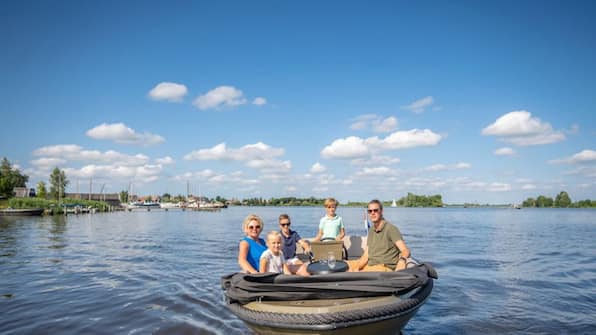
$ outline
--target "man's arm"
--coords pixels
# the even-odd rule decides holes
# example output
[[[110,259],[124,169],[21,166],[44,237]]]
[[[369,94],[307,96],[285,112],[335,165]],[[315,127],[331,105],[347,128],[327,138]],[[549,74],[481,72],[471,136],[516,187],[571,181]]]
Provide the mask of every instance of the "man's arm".
[[[399,258],[397,262],[396,269],[396,271],[405,269],[407,264],[407,258],[411,256],[410,252],[405,243],[403,240],[398,240],[395,244],[398,249],[399,249],[400,253]]]

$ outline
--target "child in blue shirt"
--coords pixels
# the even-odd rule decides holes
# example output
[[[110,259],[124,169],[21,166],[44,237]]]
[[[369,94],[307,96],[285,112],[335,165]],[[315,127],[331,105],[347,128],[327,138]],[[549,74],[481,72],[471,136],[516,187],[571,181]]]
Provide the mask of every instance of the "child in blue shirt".
[[[338,215],[336,213],[338,202],[333,198],[327,198],[324,203],[326,211],[326,215],[320,219],[318,234],[314,239],[316,241],[326,240],[330,239],[339,241],[343,239],[345,235],[345,230],[342,218]]]

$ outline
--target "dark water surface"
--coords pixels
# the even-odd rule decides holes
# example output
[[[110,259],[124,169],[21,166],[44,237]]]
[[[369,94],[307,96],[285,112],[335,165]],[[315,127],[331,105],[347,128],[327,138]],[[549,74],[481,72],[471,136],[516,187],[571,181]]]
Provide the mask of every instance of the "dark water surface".
[[[171,211],[129,212],[61,217],[23,218],[0,218],[0,334],[246,334],[251,332],[224,307],[219,282],[221,275],[237,271],[236,259],[242,219],[249,213],[257,213],[266,220],[265,231],[277,228],[276,219],[281,212],[290,213],[294,227],[305,237],[314,236],[319,217],[324,213],[323,208],[234,207],[216,213]],[[432,296],[405,328],[406,334],[596,334],[596,211],[572,209],[418,209],[386,208],[385,217],[399,226],[415,258],[433,263],[439,274]],[[362,209],[340,207],[337,212],[344,217],[348,234],[363,234]]]

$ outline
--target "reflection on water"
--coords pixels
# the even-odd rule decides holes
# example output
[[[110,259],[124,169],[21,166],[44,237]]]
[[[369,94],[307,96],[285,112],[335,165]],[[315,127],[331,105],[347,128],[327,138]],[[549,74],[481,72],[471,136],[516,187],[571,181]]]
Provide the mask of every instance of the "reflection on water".
[[[243,323],[225,309],[218,280],[224,274],[237,271],[236,258],[242,220],[248,213],[257,213],[265,219],[265,231],[277,228],[276,220],[280,213],[287,212],[292,217],[293,227],[304,237],[315,236],[319,217],[325,213],[322,208],[278,208],[240,207],[214,213],[169,211],[135,212],[32,218],[0,218],[0,334],[47,334],[116,333],[147,334],[245,334],[250,332]],[[509,333],[532,334],[557,333],[596,334],[596,322],[592,316],[596,306],[596,225],[596,212],[591,210],[417,209],[386,208],[386,218],[398,225],[415,257],[433,263],[440,274],[432,296],[406,328],[404,334],[486,334]],[[363,232],[362,209],[340,207],[338,213],[343,216],[348,234],[359,234]]]

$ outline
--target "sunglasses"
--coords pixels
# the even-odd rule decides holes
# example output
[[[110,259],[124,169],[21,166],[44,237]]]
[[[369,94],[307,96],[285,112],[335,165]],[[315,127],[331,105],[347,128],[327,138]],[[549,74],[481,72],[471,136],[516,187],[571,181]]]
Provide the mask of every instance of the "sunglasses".
[[[380,212],[380,209],[379,208],[376,208],[372,209],[368,209],[367,212],[370,213],[375,213]]]
[[[280,223],[280,226],[284,227],[289,226],[290,226],[291,223]]]
[[[255,229],[259,229],[262,227],[259,225],[255,226],[248,226],[248,229],[252,229],[250,230]]]

